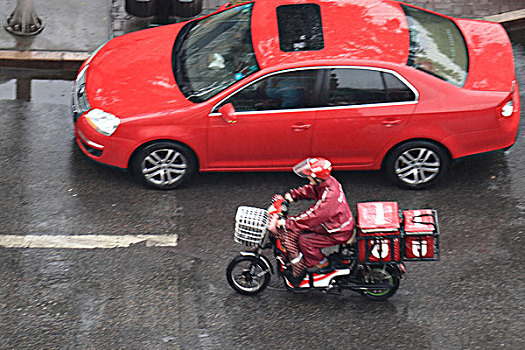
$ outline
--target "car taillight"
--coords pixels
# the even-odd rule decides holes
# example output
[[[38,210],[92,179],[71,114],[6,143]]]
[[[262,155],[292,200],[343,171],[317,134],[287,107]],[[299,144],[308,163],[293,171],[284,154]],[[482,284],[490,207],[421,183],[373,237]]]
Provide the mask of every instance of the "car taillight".
[[[502,117],[509,117],[513,114],[514,108],[513,100],[511,98],[511,100],[504,104],[501,108],[501,109],[500,113]]]
[[[506,118],[512,116],[512,115],[515,111],[514,104],[514,97],[516,85],[516,81],[513,81],[511,93],[509,95],[505,100],[499,107],[498,109],[500,118]]]

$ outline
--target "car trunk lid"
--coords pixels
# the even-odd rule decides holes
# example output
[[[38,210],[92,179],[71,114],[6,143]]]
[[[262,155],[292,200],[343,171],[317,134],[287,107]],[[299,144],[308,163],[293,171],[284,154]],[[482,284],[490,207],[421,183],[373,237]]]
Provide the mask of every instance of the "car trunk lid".
[[[467,89],[490,91],[511,91],[515,80],[514,61],[512,47],[507,34],[504,29],[500,24],[475,20],[463,19],[453,19],[463,34],[467,43],[469,56],[469,71],[466,82],[463,87]]]

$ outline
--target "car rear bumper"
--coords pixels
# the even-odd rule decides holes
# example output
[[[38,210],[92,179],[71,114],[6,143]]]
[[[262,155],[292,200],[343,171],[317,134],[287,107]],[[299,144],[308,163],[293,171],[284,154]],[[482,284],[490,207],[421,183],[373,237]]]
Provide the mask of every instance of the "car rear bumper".
[[[494,129],[490,129],[464,134],[460,134],[449,137],[443,141],[445,145],[451,152],[452,158],[457,158],[494,151],[507,149],[514,145],[517,139],[519,123],[519,115],[498,120],[499,127]]]

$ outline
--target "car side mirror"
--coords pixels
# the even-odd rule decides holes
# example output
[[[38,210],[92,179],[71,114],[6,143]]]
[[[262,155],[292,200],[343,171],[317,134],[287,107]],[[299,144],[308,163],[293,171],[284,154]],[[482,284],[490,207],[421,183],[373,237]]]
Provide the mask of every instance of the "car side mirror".
[[[235,109],[232,103],[228,103],[223,106],[219,108],[219,112],[224,120],[229,123],[234,123],[238,120],[235,114]]]

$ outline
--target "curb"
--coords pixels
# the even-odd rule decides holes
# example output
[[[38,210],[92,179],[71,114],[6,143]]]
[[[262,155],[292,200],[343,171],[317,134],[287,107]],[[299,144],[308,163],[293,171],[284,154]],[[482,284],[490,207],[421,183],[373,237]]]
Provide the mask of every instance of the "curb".
[[[77,70],[84,61],[90,57],[91,53],[89,52],[78,52],[56,51],[28,51],[6,50],[0,50],[0,67],[7,68],[39,68],[54,69]]]
[[[503,24],[520,20],[524,20],[525,18],[525,9],[521,9],[500,14],[488,16],[481,18],[483,20]]]

